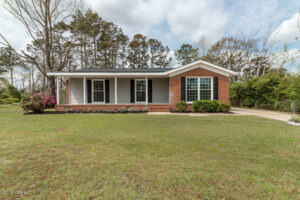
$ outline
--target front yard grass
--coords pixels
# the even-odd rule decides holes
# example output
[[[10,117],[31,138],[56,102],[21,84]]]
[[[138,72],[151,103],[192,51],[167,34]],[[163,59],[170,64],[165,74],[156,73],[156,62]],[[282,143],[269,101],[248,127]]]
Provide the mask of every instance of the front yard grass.
[[[144,114],[72,114],[50,115],[23,115],[20,108],[9,106],[0,106],[0,199],[15,199],[19,197],[25,199],[178,199],[299,199],[300,177],[300,127],[295,127],[283,122],[250,116],[221,116],[199,117],[177,116],[151,116]]]

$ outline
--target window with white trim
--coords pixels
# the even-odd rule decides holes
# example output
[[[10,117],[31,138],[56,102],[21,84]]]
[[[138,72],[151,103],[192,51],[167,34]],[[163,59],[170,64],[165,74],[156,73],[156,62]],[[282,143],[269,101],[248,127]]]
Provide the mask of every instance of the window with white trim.
[[[97,103],[101,102],[100,103],[104,102],[104,80],[93,80],[93,102],[99,102]]]
[[[190,102],[198,99],[198,78],[187,78],[187,101]]]
[[[203,100],[211,100],[212,98],[212,89],[211,85],[212,87],[211,81],[212,83],[212,78],[199,78],[200,80],[200,87],[199,92],[200,92],[199,96],[200,98],[198,99]]]
[[[186,98],[187,102],[191,102],[195,100],[212,100],[212,77],[187,77],[186,80]]]
[[[145,102],[146,100],[146,80],[136,80],[136,88],[135,86],[136,90],[136,102]]]

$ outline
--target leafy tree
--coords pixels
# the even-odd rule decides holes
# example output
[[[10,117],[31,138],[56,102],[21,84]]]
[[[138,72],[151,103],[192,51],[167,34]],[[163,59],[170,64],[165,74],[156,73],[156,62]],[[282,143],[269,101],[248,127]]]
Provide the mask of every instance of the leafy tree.
[[[111,22],[106,22],[104,21],[103,23],[101,35],[98,40],[98,49],[100,56],[100,67],[111,68],[124,67],[126,64],[126,49],[128,42],[128,38],[118,26]]]
[[[226,68],[234,71],[238,73],[238,75],[234,77],[233,81],[237,81],[242,75],[243,71],[246,67],[248,67],[251,62],[251,56],[250,58],[251,52],[255,51],[256,45],[256,41],[254,40],[243,40],[231,37],[224,37],[219,41],[214,44],[208,51],[207,55],[204,59],[215,64]]]
[[[70,24],[70,30],[72,34],[72,38],[74,38],[74,44],[77,50],[73,53],[79,53],[80,55],[80,60],[81,68],[87,68],[89,65],[89,58],[91,54],[91,44],[89,40],[89,35],[94,31],[90,25],[88,18],[86,16],[87,15],[92,15],[90,10],[88,10],[85,16],[84,14],[79,10],[77,10],[75,14],[72,16],[72,20]],[[91,14],[87,14],[88,12]]]
[[[166,67],[171,63],[172,59],[173,58],[168,58],[169,51],[170,51],[168,47],[163,46],[161,42],[155,39],[149,39],[147,43],[148,43],[150,60],[150,66],[151,68],[158,67]]]
[[[13,48],[7,47],[4,47],[0,48],[0,67],[3,69],[0,69],[0,71],[4,72],[5,71],[9,71],[10,73],[11,84],[13,87],[14,83],[14,77],[13,75],[15,67],[20,63],[20,59],[18,55],[11,49]]]
[[[33,1],[21,0],[14,1],[8,0],[4,0],[4,8],[15,17],[16,20],[23,24],[33,41],[40,40],[43,42],[38,43],[39,48],[44,54],[46,67],[44,70],[37,61],[35,56],[24,51],[19,55],[30,60],[39,70],[42,73],[47,77],[50,87],[50,93],[55,96],[56,90],[55,76],[48,76],[46,72],[51,72],[60,71],[64,69],[68,62],[71,49],[73,47],[69,41],[59,44],[55,44],[58,40],[61,42],[68,38],[65,33],[61,34],[58,34],[59,32],[54,33],[54,26],[59,22],[68,20],[69,18],[77,8],[79,4],[77,0],[37,0]],[[4,40],[3,44],[12,47],[1,33],[0,37]],[[53,52],[57,45],[59,45],[60,50],[58,54]]]
[[[179,62],[180,64],[185,65],[196,61],[199,60],[199,49],[197,48],[193,48],[193,46],[189,44],[183,44],[180,49],[178,49],[175,53],[176,58]]]
[[[279,110],[283,110],[288,111],[290,108],[290,103],[292,99],[300,100],[300,86],[299,84],[300,76],[294,77],[290,75],[285,73],[272,72],[256,77],[250,77],[241,81],[234,83],[230,85],[230,96],[231,104],[237,106],[255,107],[260,108]]]
[[[141,34],[136,34],[130,42],[128,48],[128,59],[130,68],[146,68],[149,60],[148,45],[147,46],[146,36],[144,36]]]

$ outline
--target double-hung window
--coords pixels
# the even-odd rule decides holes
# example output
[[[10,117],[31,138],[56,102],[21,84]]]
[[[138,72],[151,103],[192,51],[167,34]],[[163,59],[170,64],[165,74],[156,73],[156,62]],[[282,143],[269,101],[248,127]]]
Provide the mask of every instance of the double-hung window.
[[[92,95],[93,103],[104,103],[104,80],[93,80],[92,83],[92,92],[93,90]]]
[[[146,100],[146,80],[136,80],[136,88],[135,86],[136,90],[136,102],[145,102]]]
[[[187,102],[191,102],[195,100],[212,100],[212,78],[210,77],[188,77],[186,81],[186,98]]]

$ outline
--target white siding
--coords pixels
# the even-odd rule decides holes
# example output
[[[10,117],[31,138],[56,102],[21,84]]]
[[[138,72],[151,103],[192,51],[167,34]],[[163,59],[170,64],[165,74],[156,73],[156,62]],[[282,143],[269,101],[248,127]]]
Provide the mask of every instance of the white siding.
[[[157,79],[152,79],[152,103],[169,103],[169,79],[167,78],[155,78]]]
[[[83,104],[83,78],[70,78],[70,104]]]
[[[169,103],[169,79],[167,78],[153,78],[155,79],[148,78],[152,80],[152,104],[159,103]],[[83,79],[81,78],[70,78],[70,104],[83,104]],[[117,103],[120,104],[130,104],[130,82],[131,78],[118,78],[117,82],[118,84],[118,88],[117,86],[118,92]],[[115,83],[114,78],[109,78],[110,89],[110,103],[113,104],[115,103],[115,91],[114,93],[115,87]],[[87,80],[89,79],[88,77]]]
[[[117,87],[118,93],[117,97],[118,99],[118,104],[127,104],[131,103],[130,100],[130,80],[132,79],[126,78],[118,78],[117,85],[118,83]]]

